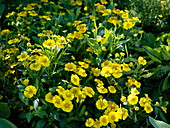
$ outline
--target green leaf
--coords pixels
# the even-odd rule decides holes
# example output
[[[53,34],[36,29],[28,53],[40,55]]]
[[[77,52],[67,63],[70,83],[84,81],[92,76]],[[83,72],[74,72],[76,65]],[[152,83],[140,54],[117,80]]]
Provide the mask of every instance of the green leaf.
[[[67,118],[65,114],[61,114],[59,115],[60,121],[59,123],[61,128],[65,128],[65,127],[67,123]]]
[[[156,120],[149,116],[149,120],[152,125],[156,128],[170,128],[170,125],[162,121]]]
[[[39,120],[41,121],[37,121],[39,122],[37,123],[35,128],[43,128],[46,122],[45,120]]]
[[[86,106],[84,105],[81,110],[79,114],[79,118],[80,117],[85,113]]]
[[[145,36],[147,40],[150,45],[148,46],[155,47],[153,46],[157,43],[155,43],[156,41],[155,36],[151,33],[147,33]]]
[[[8,118],[10,114],[10,110],[7,104],[7,103],[0,102],[0,117],[3,118]]]
[[[53,109],[52,114],[53,118],[58,121],[59,121],[59,115],[58,111],[54,110]]]
[[[5,8],[5,4],[0,4],[0,19],[2,16],[3,12]]]
[[[167,77],[165,79],[163,84],[162,89],[165,90],[169,88],[170,88],[170,72]]]
[[[27,106],[28,104],[28,100],[21,91],[20,93],[19,91],[19,97],[23,103],[24,102]]]
[[[28,124],[31,120],[32,118],[33,117],[31,112],[30,112],[25,115],[28,122]]]
[[[13,123],[5,119],[1,118],[0,119],[0,128],[17,128]]]
[[[146,52],[153,61],[160,63],[162,63],[160,59],[160,58],[162,58],[157,55],[162,55],[156,51],[155,52],[152,48],[148,47],[145,47],[144,45],[143,49],[144,48]]]

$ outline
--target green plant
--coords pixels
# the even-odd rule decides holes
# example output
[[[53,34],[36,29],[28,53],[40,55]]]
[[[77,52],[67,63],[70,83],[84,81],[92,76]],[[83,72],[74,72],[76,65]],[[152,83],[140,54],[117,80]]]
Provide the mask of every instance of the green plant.
[[[6,103],[0,102],[0,127],[5,128],[17,128],[14,124],[6,119],[7,118],[8,118],[10,114],[10,110],[7,104]]]

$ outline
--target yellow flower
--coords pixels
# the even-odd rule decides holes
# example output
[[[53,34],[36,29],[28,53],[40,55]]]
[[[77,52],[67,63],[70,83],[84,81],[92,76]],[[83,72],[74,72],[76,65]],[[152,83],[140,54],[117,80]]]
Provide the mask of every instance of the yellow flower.
[[[75,64],[71,62],[72,63],[67,63],[65,64],[65,68],[63,68],[67,71],[72,71],[76,69],[76,65]]]
[[[55,107],[60,108],[62,107],[62,102],[63,102],[60,96],[56,95],[55,95],[52,100],[52,104],[53,103]]]
[[[97,87],[98,92],[102,94],[104,94],[108,93],[108,91],[104,86],[101,86]]]
[[[114,70],[112,74],[115,78],[119,78],[123,76],[123,73],[122,72],[118,70]]]
[[[36,95],[37,91],[36,87],[35,87],[31,85],[30,85],[26,87],[24,93],[24,95],[28,98],[30,98],[34,96],[32,95]]]
[[[58,86],[58,90],[57,88],[56,90],[60,96],[61,95],[63,94],[65,90],[62,86]]]
[[[23,82],[26,84],[30,83],[29,82],[29,79],[25,79]]]
[[[50,103],[53,103],[53,96],[51,92],[47,93],[45,96],[45,100]]]
[[[140,94],[140,92],[135,88],[131,88],[131,94],[138,95],[136,94]]]
[[[108,88],[110,93],[116,93],[117,90],[116,89],[114,86],[109,86]]]
[[[74,31],[74,37],[78,39],[82,39],[83,37],[82,33],[80,32]]]
[[[129,67],[129,64],[122,63],[124,64],[120,65],[123,67],[123,71],[126,71],[127,72],[131,70]]]
[[[94,124],[94,120],[92,118],[88,118],[88,120],[87,118],[85,123],[86,127],[92,127]]]
[[[100,128],[101,127],[100,122],[97,118],[94,122],[93,127],[96,128]]]
[[[123,28],[127,30],[133,28],[135,24],[134,24],[131,22],[124,22],[123,24]]]
[[[87,96],[92,97],[93,97],[94,93],[95,94],[94,90],[90,87],[85,86],[83,89],[84,92]]]
[[[62,105],[61,109],[66,112],[71,112],[73,108],[73,105],[71,101],[69,100],[64,100],[62,104]]]
[[[124,120],[128,117],[129,113],[128,115],[128,110],[122,107],[122,108],[119,109],[118,112],[119,110],[122,112],[120,112],[122,115],[123,120]],[[120,109],[121,109],[122,110],[120,110]]]
[[[104,115],[99,118],[101,126],[102,125],[103,126],[107,126],[109,122],[109,119],[107,115]]]
[[[9,29],[5,29],[1,31],[0,34],[3,36],[7,36],[11,31]]]
[[[153,110],[152,106],[148,103],[146,103],[144,107],[144,109],[146,112],[147,113],[151,113]]]
[[[23,61],[27,59],[29,57],[28,53],[24,52],[22,53],[18,56],[17,55],[18,61]]]
[[[127,97],[129,98],[127,99],[129,104],[133,105],[137,104],[138,100],[138,96],[131,94]]]
[[[33,55],[28,58],[30,61],[34,61],[39,57],[37,55]]]
[[[34,63],[30,64],[30,69],[32,70],[39,71],[41,69],[41,65],[38,63]]]
[[[81,67],[85,68],[86,70],[89,66],[90,65],[84,62],[79,61],[78,64],[82,66]]]
[[[92,71],[94,76],[98,77],[100,74],[100,69],[96,68],[91,68]]]
[[[86,77],[87,75],[85,70],[81,68],[79,68],[78,72],[78,76],[79,75],[83,77]]]
[[[81,24],[76,27],[76,28],[79,32],[83,33],[86,32],[87,29],[86,24]]]
[[[162,15],[158,15],[158,17],[162,18],[164,16]]]
[[[108,115],[109,121],[110,123],[117,122],[119,120],[116,115],[116,112],[111,111],[111,113],[110,111]]]
[[[43,45],[44,47],[49,49],[53,47],[54,45],[55,47],[55,41],[52,39],[47,39],[49,40],[45,40],[43,43]]]
[[[138,63],[143,64],[141,65],[146,65],[147,62],[146,61],[141,55],[138,59]]]
[[[80,79],[76,74],[72,74],[71,77],[71,82],[75,85],[80,85]]]
[[[96,103],[96,107],[100,110],[103,110],[108,107],[108,101],[105,99],[101,99],[103,98],[99,99]]]
[[[126,102],[126,97],[125,96],[121,96],[121,100],[120,98],[121,102]]]
[[[69,90],[75,95],[73,96],[78,96],[79,92],[80,92],[80,88],[76,87],[73,87]]]
[[[101,73],[102,76],[106,77],[110,77],[112,72],[112,68],[110,67],[103,67]]]
[[[140,98],[139,103],[141,107],[144,107],[147,102],[148,102],[146,98],[145,97],[141,97],[143,98]]]
[[[101,0],[99,1],[103,4],[107,4],[108,2],[105,0]]]
[[[74,98],[74,94],[69,90],[65,90],[62,95],[65,100],[73,100]]]
[[[48,57],[46,56],[39,56],[38,60],[36,61],[43,66],[48,67],[50,65],[50,61]]]
[[[161,107],[162,110],[166,113],[167,113],[167,107]]]

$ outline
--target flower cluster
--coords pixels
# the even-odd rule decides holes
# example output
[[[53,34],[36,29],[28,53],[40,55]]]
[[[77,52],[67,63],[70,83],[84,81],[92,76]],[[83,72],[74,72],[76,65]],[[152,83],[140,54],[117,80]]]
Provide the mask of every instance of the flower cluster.
[[[147,68],[149,59],[147,57],[132,53],[128,51],[128,46],[133,46],[135,42],[139,41],[144,31],[134,25],[141,22],[138,17],[129,11],[116,8],[116,4],[111,4],[106,0],[99,0],[95,3],[91,1],[84,0],[66,0],[55,3],[47,0],[42,0],[36,3],[31,3],[26,6],[20,5],[16,8],[18,12],[7,13],[6,18],[10,19],[9,24],[13,26],[13,30],[5,29],[0,32],[0,38],[4,44],[0,46],[0,59],[3,60],[4,65],[7,64],[6,68],[4,68],[5,76],[15,75],[12,82],[16,84],[19,90],[19,96],[25,106],[29,106],[30,110],[24,117],[31,118],[37,116],[45,121],[43,126],[51,127],[59,126],[64,128],[67,123],[74,127],[77,122],[82,122],[81,126],[100,128],[108,126],[114,127],[118,124],[122,125],[122,121],[137,122],[137,118],[142,114],[148,114],[154,111],[154,107],[162,108],[163,111],[166,112],[166,105],[158,104],[159,100],[156,98],[157,104],[149,97],[149,92],[143,92],[144,84],[142,79],[149,78],[151,73]],[[35,118],[33,125],[38,126],[41,122],[37,123]],[[31,114],[33,116],[26,117]]]

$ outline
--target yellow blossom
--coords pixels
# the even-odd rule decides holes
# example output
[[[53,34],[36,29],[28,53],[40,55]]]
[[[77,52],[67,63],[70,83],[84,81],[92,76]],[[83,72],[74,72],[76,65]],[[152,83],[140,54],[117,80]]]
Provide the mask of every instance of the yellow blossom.
[[[53,95],[52,103],[53,103],[55,107],[60,108],[62,107],[62,102],[63,102],[60,96],[56,95],[54,97]]]
[[[109,86],[108,88],[110,93],[116,93],[117,90],[116,89],[114,86]]]
[[[101,126],[102,125],[103,126],[107,126],[109,122],[109,119],[107,115],[104,115],[99,118]]]
[[[35,87],[31,85],[30,85],[26,87],[24,93],[24,95],[28,98],[32,98],[34,94],[35,96],[37,92],[37,91],[36,87]]]
[[[37,63],[41,64],[41,65],[46,67],[50,66],[50,61],[48,57],[46,56],[39,56],[38,61],[37,59]]]
[[[83,89],[85,94],[90,97],[93,97],[94,93],[95,94],[94,90],[90,87],[85,86]]]
[[[53,103],[53,96],[51,92],[47,93],[45,96],[45,100],[50,103]]]
[[[73,100],[74,98],[74,94],[69,90],[65,90],[62,94],[63,98],[66,100]]]
[[[88,120],[87,118],[85,123],[86,127],[92,127],[94,123],[94,120],[92,118],[88,118]]]
[[[71,82],[75,85],[80,85],[80,79],[76,74],[72,74],[71,77]]]
[[[30,69],[32,70],[39,71],[41,69],[41,65],[38,63],[34,63],[30,64]]]
[[[63,68],[67,71],[72,71],[76,69],[76,65],[75,64],[71,62],[72,63],[69,62],[65,64],[65,68]]]
[[[98,100],[97,99],[96,106],[99,110],[103,110],[108,107],[108,101],[106,99],[102,99],[102,98]]]
[[[62,103],[61,109],[66,112],[71,112],[73,108],[73,105],[71,101],[69,100],[64,100]]]
[[[127,97],[129,98],[127,99],[129,104],[132,105],[133,105],[137,104],[138,100],[138,96],[131,94]]]
[[[146,65],[147,62],[146,61],[141,55],[138,59],[138,63],[143,64],[141,65]]]

